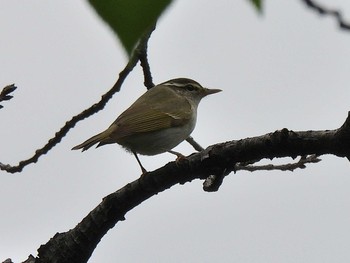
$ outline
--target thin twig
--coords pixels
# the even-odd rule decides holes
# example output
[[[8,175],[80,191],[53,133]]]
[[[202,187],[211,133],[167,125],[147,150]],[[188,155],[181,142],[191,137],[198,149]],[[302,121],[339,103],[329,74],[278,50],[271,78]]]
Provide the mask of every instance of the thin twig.
[[[312,0],[302,0],[308,7],[313,9],[317,11],[319,14],[323,15],[327,15],[334,16],[337,20],[340,28],[344,30],[350,30],[350,23],[346,22],[345,21],[339,10],[327,8]]]
[[[12,99],[13,97],[13,96],[8,94],[12,93],[12,92],[18,88],[13,84],[9,85],[8,85],[4,87],[0,93],[0,102],[2,101],[6,101]],[[0,109],[3,108],[2,104],[1,106],[0,104]]]
[[[143,44],[142,48],[140,50],[138,59],[139,58],[141,66],[143,70],[144,80],[144,85],[148,88],[146,89],[150,89],[155,86],[152,79],[152,76],[149,63],[148,60],[147,50],[148,46],[148,41],[145,41]],[[156,24],[152,25],[152,26],[150,31],[152,32],[155,28]]]
[[[67,121],[63,127],[56,133],[54,137],[50,139],[46,145],[39,149],[35,151],[35,154],[30,158],[19,162],[19,164],[15,166],[12,166],[8,164],[4,164],[0,162],[0,169],[5,171],[11,173],[21,172],[25,166],[32,163],[36,163],[41,156],[45,154],[49,151],[62,140],[62,139],[68,132],[71,129],[79,122],[103,109],[107,103],[113,96],[117,92],[119,92],[124,81],[136,65],[139,59],[139,55],[143,48],[147,47],[147,43],[154,29],[153,27],[149,32],[142,37],[137,47],[130,58],[129,62],[123,70],[119,73],[119,77],[113,87],[103,95],[102,94],[101,100],[77,115],[71,118],[71,120]]]
[[[306,168],[306,164],[309,163],[317,163],[322,160],[316,155],[314,154],[307,157],[303,156],[302,156],[298,162],[279,165],[275,165],[271,164],[258,166],[259,165],[241,165],[241,163],[237,164],[236,167],[236,171],[239,170],[243,170],[252,172],[265,170],[266,171],[276,170],[285,171],[293,171],[296,169],[302,169]]]
[[[307,156],[301,156],[298,162],[279,165],[267,164],[269,165],[252,165],[253,161],[246,162],[242,162],[235,164],[233,169],[225,169],[221,172],[216,173],[209,176],[204,180],[203,185],[203,190],[207,192],[213,192],[217,191],[223,182],[223,180],[230,172],[232,170],[235,172],[239,170],[243,170],[252,172],[257,171],[269,171],[273,170],[286,171],[292,171],[292,172],[296,169],[302,169],[306,168],[306,164],[311,163],[317,163],[322,160],[315,154]]]

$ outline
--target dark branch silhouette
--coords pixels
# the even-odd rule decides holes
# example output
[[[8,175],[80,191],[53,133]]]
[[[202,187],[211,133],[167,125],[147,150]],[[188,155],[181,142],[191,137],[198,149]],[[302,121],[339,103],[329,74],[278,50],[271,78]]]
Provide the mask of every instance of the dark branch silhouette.
[[[115,93],[119,92],[124,81],[136,65],[142,52],[145,52],[144,49],[147,49],[147,43],[154,28],[154,26],[150,31],[146,33],[140,41],[138,46],[135,50],[126,66],[119,74],[119,78],[111,89],[102,96],[100,101],[77,115],[71,118],[71,120],[67,121],[63,127],[56,133],[54,137],[50,139],[46,145],[39,149],[35,151],[35,154],[30,158],[19,162],[19,164],[15,166],[12,166],[8,164],[4,164],[0,162],[0,169],[5,171],[11,173],[21,172],[24,167],[32,163],[36,163],[40,157],[45,154],[61,141],[64,136],[80,121],[98,112],[104,108],[108,101],[112,98]]]
[[[147,50],[148,46],[148,42],[145,42],[144,46],[143,47],[140,51],[139,54],[139,58],[141,66],[143,70],[144,80],[144,84],[147,89],[150,89],[155,86],[153,82],[150,66],[148,60],[148,55]]]
[[[293,131],[286,129],[279,130],[265,135],[240,140],[221,143],[210,146],[201,152],[193,154],[182,160],[168,163],[163,167],[146,174],[115,192],[105,197],[102,202],[85,217],[75,228],[63,233],[58,233],[45,244],[40,247],[36,262],[58,262],[62,263],[81,262],[87,262],[94,249],[105,234],[120,221],[125,220],[126,213],[149,198],[177,184],[182,184],[197,179],[206,179],[213,175],[226,175],[235,170],[236,164],[254,162],[265,158],[270,159],[281,157],[314,156],[309,157],[317,161],[316,157],[325,154],[331,154],[341,157],[350,157],[350,111],[345,122],[339,129],[320,131]]]
[[[248,165],[243,164],[245,163],[238,163],[236,167],[236,171],[243,170],[252,172],[257,171],[269,171],[273,170],[286,171],[293,171],[297,169],[305,169],[307,164],[320,162],[321,160],[317,155],[313,154],[309,156],[301,156],[299,160],[297,162],[284,164],[280,165],[266,164],[268,165],[254,165],[254,166],[250,164]]]
[[[334,16],[336,19],[338,23],[340,28],[344,30],[350,30],[350,23],[345,21],[339,10],[327,8],[319,4],[312,0],[302,0],[309,8],[313,9],[319,13],[319,14],[324,15]]]
[[[5,86],[0,93],[0,102],[9,100],[13,98],[13,96],[8,94],[12,93],[12,92],[18,88],[13,84],[10,85],[6,86]],[[0,104],[0,109],[3,108],[2,104],[1,106]]]

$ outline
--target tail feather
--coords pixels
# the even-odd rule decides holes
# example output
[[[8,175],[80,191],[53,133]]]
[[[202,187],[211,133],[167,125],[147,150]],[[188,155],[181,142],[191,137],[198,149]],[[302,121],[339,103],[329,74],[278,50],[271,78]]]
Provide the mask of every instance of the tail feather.
[[[84,151],[88,149],[94,145],[98,143],[101,143],[105,138],[106,140],[106,132],[102,132],[94,136],[82,143],[72,148],[72,150],[77,150],[82,149],[82,151]]]

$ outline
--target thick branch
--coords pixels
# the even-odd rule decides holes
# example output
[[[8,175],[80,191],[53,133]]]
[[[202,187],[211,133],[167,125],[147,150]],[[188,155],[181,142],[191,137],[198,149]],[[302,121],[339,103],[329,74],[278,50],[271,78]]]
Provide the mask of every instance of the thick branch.
[[[177,184],[182,184],[197,179],[205,179],[212,175],[225,175],[234,170],[235,163],[255,161],[265,158],[272,159],[276,157],[294,157],[314,154],[316,155],[331,154],[341,157],[350,156],[350,114],[342,127],[336,130],[316,131],[304,131],[296,132],[286,129],[281,130],[261,136],[212,145],[200,153],[196,153],[179,162],[172,162],[152,172],[146,174],[117,191],[109,195],[74,228],[68,232],[56,234],[48,243],[40,247],[37,262],[86,262],[101,239],[117,222],[124,220],[126,213],[149,198]]]

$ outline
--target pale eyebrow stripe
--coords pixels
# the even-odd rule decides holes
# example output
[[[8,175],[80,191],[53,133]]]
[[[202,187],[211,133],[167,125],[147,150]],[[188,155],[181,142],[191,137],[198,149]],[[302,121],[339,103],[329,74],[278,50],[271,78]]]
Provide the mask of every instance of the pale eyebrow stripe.
[[[177,83],[169,82],[167,83],[163,83],[163,85],[172,86],[180,87],[184,87],[189,84],[190,84],[198,88],[200,88],[200,86],[198,84],[194,83],[188,83],[182,84],[184,83]]]

